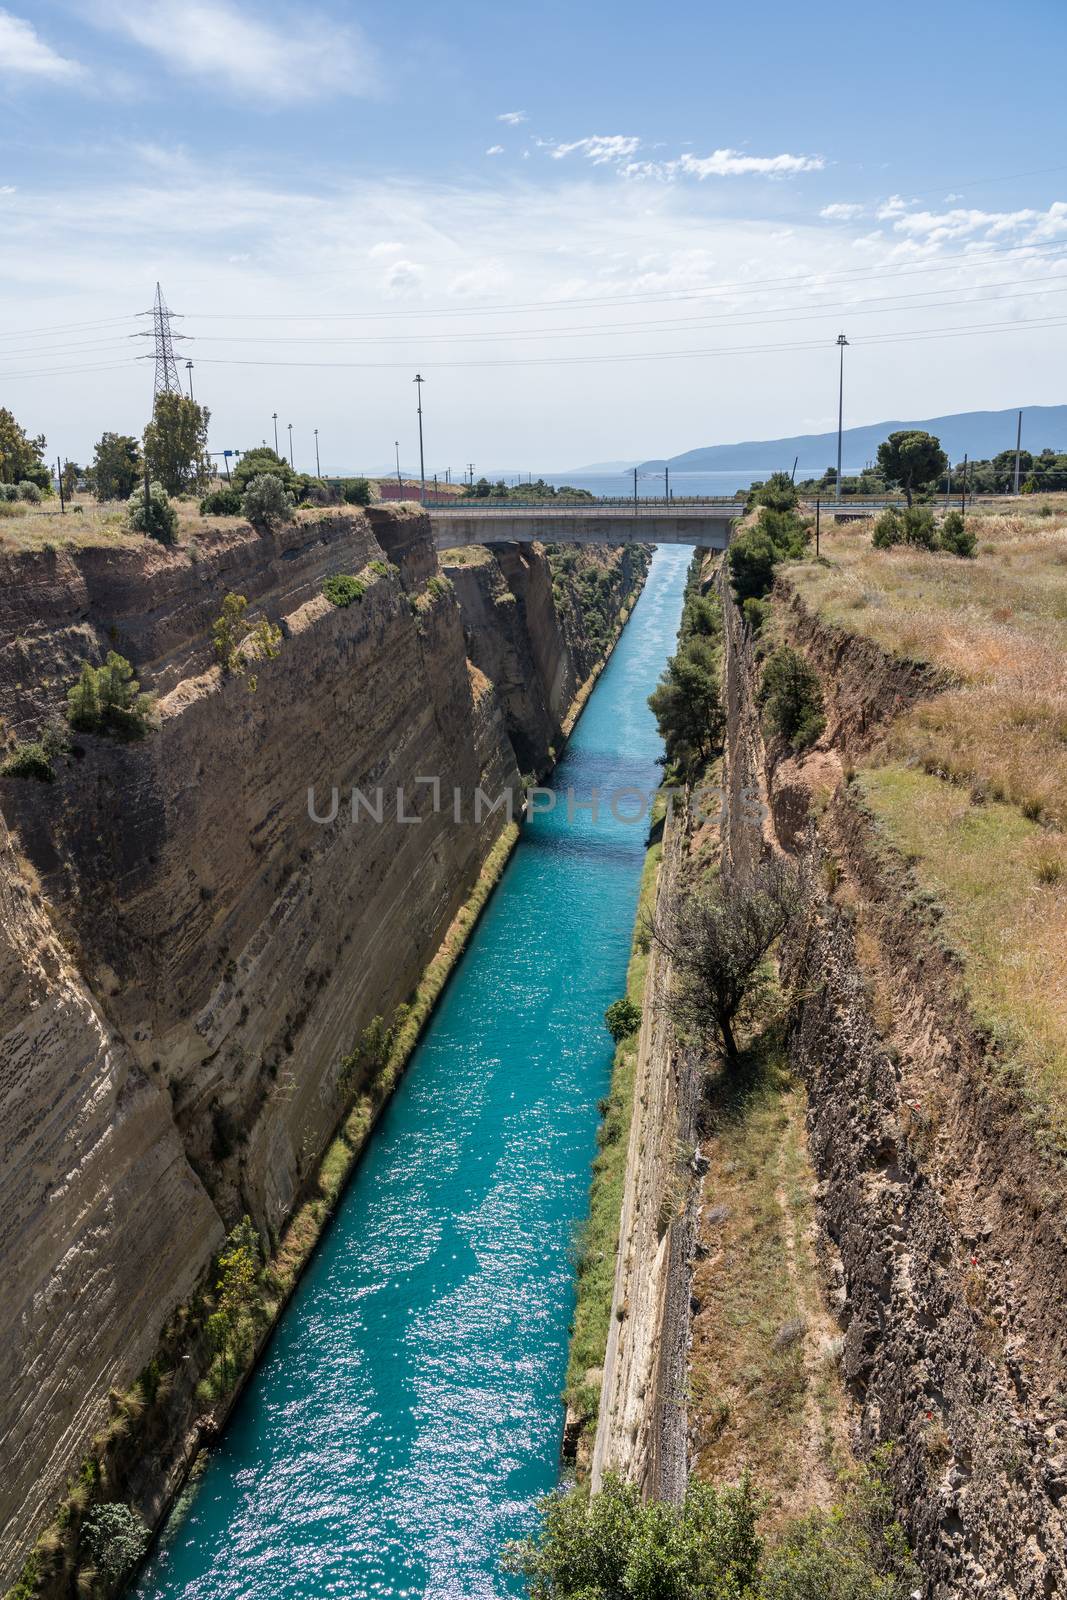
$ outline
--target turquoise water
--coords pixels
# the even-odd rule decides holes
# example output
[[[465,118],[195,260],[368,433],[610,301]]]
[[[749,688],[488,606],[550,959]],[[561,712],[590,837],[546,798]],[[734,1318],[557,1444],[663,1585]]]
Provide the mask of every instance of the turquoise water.
[[[602,1013],[623,990],[647,828],[578,810],[569,823],[562,798],[555,811],[532,818],[346,1192],[341,1206],[203,1477],[188,1514],[155,1555],[138,1591],[143,1600],[317,1600],[407,1596],[446,1600],[485,1600],[522,1592],[498,1567],[502,1544],[536,1526],[535,1501],[557,1482],[568,1325],[573,1308],[573,1240],[585,1209],[600,1099],[608,1087],[612,1052]],[[690,551],[658,550],[643,594],[556,770],[555,787],[587,800],[592,789],[654,788],[660,744],[646,701],[675,639]]]

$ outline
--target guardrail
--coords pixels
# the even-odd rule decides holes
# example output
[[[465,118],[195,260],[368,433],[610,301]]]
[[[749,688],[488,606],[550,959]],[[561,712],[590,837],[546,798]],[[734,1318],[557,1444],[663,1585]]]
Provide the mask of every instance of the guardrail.
[[[533,511],[549,515],[565,512],[588,515],[607,510],[627,511],[632,514],[661,516],[673,512],[681,514],[696,512],[703,508],[720,511],[727,509],[738,516],[744,513],[744,501],[731,496],[717,497],[704,496],[682,499],[673,497],[669,500],[653,497],[581,500],[550,499],[528,501],[448,498],[442,499],[426,498],[424,509],[467,515],[510,515],[516,511]]]

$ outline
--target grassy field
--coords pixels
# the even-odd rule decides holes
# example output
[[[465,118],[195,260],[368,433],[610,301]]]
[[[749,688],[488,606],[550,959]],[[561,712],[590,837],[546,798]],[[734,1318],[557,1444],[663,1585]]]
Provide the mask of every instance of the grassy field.
[[[1005,514],[975,514],[979,558],[969,561],[898,548],[879,552],[870,546],[869,527],[834,529],[823,542],[824,563],[797,563],[786,571],[805,602],[829,621],[873,640],[895,655],[933,663],[951,675],[953,687],[913,707],[890,727],[883,754],[857,774],[866,802],[884,836],[901,851],[942,908],[942,934],[963,960],[963,978],[975,1016],[1002,1041],[1004,1052],[1060,1145],[1067,1143],[1067,984],[1062,955],[1067,944],[1067,505],[1063,496]]]
[[[707,1481],[733,1481],[748,1468],[768,1497],[771,1523],[833,1501],[838,1490],[837,1472],[847,1461],[846,1404],[839,1376],[837,1328],[822,1305],[813,1238],[813,1175],[806,1147],[803,1088],[789,1075],[780,1043],[771,1029],[751,1047],[743,1076],[731,1083],[722,1079],[711,1088],[713,1131],[701,1144],[710,1164],[703,1183],[690,1364],[690,1414],[696,1471]]]

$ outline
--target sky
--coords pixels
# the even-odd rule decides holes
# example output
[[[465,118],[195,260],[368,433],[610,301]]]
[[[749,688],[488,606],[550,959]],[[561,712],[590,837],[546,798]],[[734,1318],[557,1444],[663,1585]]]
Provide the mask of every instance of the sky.
[[[291,428],[296,467],[326,472],[387,469],[398,441],[403,470],[418,470],[415,372],[422,373],[427,472],[557,472],[589,463],[665,456],[706,444],[830,429],[837,424],[839,331],[847,333],[845,424],[1067,401],[1067,105],[1061,92],[1067,16],[1062,0],[1022,0],[1008,12],[986,0],[900,0],[893,6],[683,0],[666,10],[622,0],[340,4],[340,0],[0,0],[0,401],[56,455],[85,462],[103,429],[141,433],[153,400],[149,310],[158,280],[173,311],[181,378],[211,410],[211,449],[246,449]]]

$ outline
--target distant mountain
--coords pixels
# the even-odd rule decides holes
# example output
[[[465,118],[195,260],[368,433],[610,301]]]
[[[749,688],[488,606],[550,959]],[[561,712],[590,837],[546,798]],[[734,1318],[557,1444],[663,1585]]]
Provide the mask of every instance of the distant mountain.
[[[986,459],[1016,444],[1017,409],[952,414],[916,421],[887,421],[843,430],[843,470],[856,472],[875,457],[878,445],[893,431],[915,427],[935,434],[955,464],[967,453],[971,459]],[[837,430],[829,432],[697,448],[672,457],[642,462],[641,470],[662,471],[665,465],[676,471],[750,471],[759,475],[780,469],[791,471],[795,457],[799,456],[798,477],[819,475],[826,467],[836,463]],[[1057,449],[1067,449],[1067,405],[1024,407],[1023,424],[1023,447],[1036,452],[1047,446]]]
[[[577,467],[573,467],[562,472],[552,474],[553,479],[566,477],[568,473],[575,476],[608,475],[629,471],[638,463],[631,459],[591,463]]]

